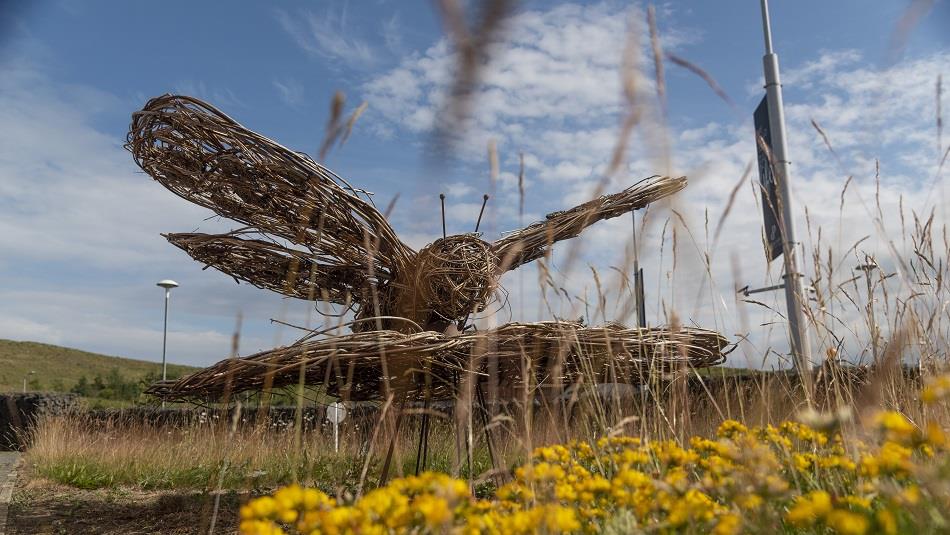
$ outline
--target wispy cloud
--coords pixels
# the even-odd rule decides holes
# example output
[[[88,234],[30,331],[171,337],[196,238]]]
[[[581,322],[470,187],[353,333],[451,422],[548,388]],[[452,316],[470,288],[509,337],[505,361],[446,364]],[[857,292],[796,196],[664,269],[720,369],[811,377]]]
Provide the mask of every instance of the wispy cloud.
[[[400,19],[398,13],[394,13],[392,17],[382,22],[382,35],[387,48],[392,53],[401,53],[403,46],[402,35],[404,30]]]
[[[319,14],[309,11],[303,11],[293,15],[283,10],[276,10],[276,18],[281,27],[292,37],[296,44],[308,53],[318,57],[359,67],[368,67],[376,63],[376,54],[373,48],[364,40],[349,34],[353,30],[347,26],[346,11],[345,7],[339,12],[329,9]]]
[[[217,107],[226,109],[231,108],[243,108],[247,105],[238,97],[236,93],[229,88],[225,88],[209,87],[204,81],[186,80],[182,80],[175,84],[172,89],[173,93],[191,96],[204,100]]]
[[[292,107],[296,107],[303,103],[304,97],[304,89],[301,83],[293,79],[288,79],[284,80],[274,80],[273,84],[279,96],[284,103]]]

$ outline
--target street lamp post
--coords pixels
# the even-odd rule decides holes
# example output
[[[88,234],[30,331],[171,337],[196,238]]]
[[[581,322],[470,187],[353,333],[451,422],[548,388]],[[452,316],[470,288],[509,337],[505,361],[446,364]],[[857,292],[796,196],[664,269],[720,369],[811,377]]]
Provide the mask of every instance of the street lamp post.
[[[158,281],[157,286],[164,288],[165,292],[164,319],[162,352],[162,381],[167,380],[166,348],[167,344],[167,330],[168,308],[171,289],[180,286],[176,282],[170,279]],[[164,408],[166,402],[162,401],[162,407]]]
[[[28,375],[25,375],[23,379],[23,387],[22,392],[25,393],[27,392],[27,377],[29,376],[31,377],[36,374],[35,370],[31,370]]]
[[[874,293],[871,278],[871,272],[879,268],[877,264],[871,257],[866,257],[865,263],[854,267],[855,271],[864,271],[867,285],[867,311],[869,327],[872,339],[872,356],[874,364],[878,363],[879,355],[879,331],[875,316],[874,307]]]

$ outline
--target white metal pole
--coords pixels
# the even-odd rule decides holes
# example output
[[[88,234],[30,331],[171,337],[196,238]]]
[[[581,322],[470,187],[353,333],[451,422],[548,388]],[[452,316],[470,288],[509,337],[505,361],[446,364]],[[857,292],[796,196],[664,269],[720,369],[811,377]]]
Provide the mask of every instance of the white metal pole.
[[[334,428],[334,432],[335,452],[338,453],[339,451],[339,435],[338,433],[339,423],[334,422],[336,423],[333,424]]]
[[[781,209],[786,302],[792,351],[798,371],[803,374],[813,368],[809,336],[803,315],[804,308],[807,304],[802,284],[802,268],[796,252],[797,244],[789,184],[790,177],[785,125],[778,57],[773,51],[767,0],[761,0],[761,7],[766,53],[763,58],[765,85],[767,97],[775,181]]]

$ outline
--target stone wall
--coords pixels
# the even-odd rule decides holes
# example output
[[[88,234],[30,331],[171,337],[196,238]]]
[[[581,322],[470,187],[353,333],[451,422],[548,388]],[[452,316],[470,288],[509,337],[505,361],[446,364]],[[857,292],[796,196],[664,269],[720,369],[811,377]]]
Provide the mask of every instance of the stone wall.
[[[29,392],[31,393],[0,393],[0,451],[24,449],[26,445],[24,442],[30,426],[40,414],[59,414],[64,413],[74,406],[78,399],[76,395],[55,393]]]

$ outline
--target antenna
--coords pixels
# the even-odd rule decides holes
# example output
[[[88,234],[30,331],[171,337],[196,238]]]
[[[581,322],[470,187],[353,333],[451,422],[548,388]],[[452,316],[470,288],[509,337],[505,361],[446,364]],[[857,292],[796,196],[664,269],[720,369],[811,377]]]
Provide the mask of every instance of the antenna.
[[[445,197],[446,197],[444,193],[440,193],[441,209],[442,225],[443,235],[443,239],[446,238],[446,232],[445,209]]]
[[[482,219],[489,196],[488,194],[483,194],[483,202],[478,218],[475,228],[475,232],[477,233]]]

